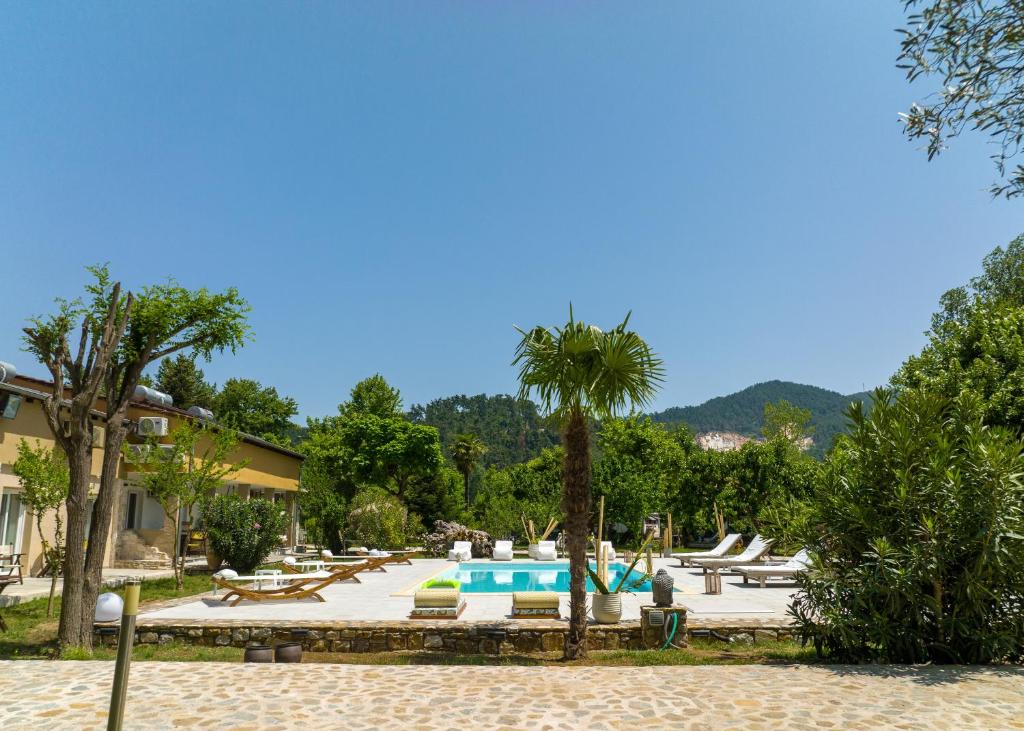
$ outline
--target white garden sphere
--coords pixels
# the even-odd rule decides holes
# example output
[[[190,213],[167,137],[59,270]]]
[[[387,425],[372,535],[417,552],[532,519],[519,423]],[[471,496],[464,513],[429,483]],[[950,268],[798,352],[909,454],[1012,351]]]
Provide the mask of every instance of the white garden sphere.
[[[292,556],[288,556],[283,559],[282,563],[286,565],[292,566],[296,564],[296,558]]]
[[[122,614],[123,608],[123,601],[121,597],[114,593],[107,592],[100,595],[97,600],[95,612],[95,622],[113,622],[119,620]]]
[[[232,569],[222,569],[222,570],[213,575],[222,579],[229,580],[238,578],[238,573]]]

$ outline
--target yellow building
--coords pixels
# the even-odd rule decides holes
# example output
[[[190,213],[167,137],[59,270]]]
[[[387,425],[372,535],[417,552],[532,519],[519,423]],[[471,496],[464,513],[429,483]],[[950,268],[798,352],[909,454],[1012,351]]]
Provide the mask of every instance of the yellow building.
[[[22,555],[23,570],[34,575],[43,567],[42,549],[35,518],[22,502],[20,484],[12,469],[21,439],[51,447],[54,443],[41,403],[52,388],[52,383],[3,371],[0,366],[0,554],[11,550]],[[140,484],[134,466],[122,456],[114,512],[104,565],[114,567],[154,568],[168,566],[176,538],[174,522],[166,516],[162,507]],[[223,490],[245,497],[259,495],[280,503],[289,518],[287,535],[282,537],[283,545],[294,544],[298,530],[296,501],[302,458],[301,454],[250,435],[242,434],[237,448],[230,458],[232,464],[245,461],[245,466],[227,481]],[[137,433],[142,422],[142,431],[159,436],[171,433],[183,420],[202,420],[203,414],[187,412],[170,405],[167,398],[151,391],[132,400],[128,414],[134,426],[128,442],[141,443],[145,438]],[[98,492],[103,445],[102,411],[97,411],[93,417],[96,425],[90,494]],[[52,519],[44,521],[43,530],[52,541]]]

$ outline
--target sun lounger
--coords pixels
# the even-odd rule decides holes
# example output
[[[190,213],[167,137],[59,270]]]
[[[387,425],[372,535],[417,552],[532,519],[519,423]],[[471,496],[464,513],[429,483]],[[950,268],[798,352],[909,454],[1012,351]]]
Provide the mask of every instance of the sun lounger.
[[[512,618],[560,618],[559,597],[558,593],[547,591],[529,591],[525,592],[513,592]]]
[[[470,541],[455,541],[453,547],[448,553],[448,560],[453,561],[468,561],[472,559],[472,545]]]
[[[692,560],[693,566],[702,568],[704,574],[709,570],[714,570],[743,566],[764,564],[773,540],[767,540],[757,534],[752,541],[741,554],[729,557],[697,559]]]
[[[495,541],[492,557],[494,561],[511,561],[513,558],[513,542],[505,540]]]
[[[245,576],[229,579],[216,575],[211,576],[211,580],[215,585],[227,590],[221,601],[232,599],[231,606],[235,606],[244,599],[252,601],[269,601],[287,599],[297,599],[314,598],[322,602],[326,600],[318,593],[331,584],[353,578],[360,572],[366,569],[366,564],[353,564],[326,573],[325,577],[319,572],[309,575],[281,575],[280,580],[290,580],[287,585],[264,589],[248,588],[231,583],[231,581],[248,580]],[[263,579],[267,577],[257,577]]]
[[[555,541],[541,541],[537,544],[536,555],[536,560],[543,561],[553,561],[557,560],[556,547]]]
[[[712,559],[725,557],[734,547],[741,537],[740,533],[734,533],[726,536],[717,546],[707,551],[695,552],[672,556],[680,561],[680,567],[693,566],[692,562],[696,559]]]
[[[744,578],[744,584],[748,583],[748,579],[757,579],[760,587],[765,589],[767,578],[795,578],[797,574],[806,571],[810,565],[810,559],[807,549],[803,549],[781,565],[772,565],[741,567],[736,569]]]

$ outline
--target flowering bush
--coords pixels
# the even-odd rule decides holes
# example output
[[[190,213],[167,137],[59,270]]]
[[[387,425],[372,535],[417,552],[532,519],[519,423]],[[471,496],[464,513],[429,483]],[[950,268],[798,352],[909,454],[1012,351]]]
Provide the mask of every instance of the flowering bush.
[[[235,570],[242,574],[251,574],[280,543],[280,537],[286,530],[287,519],[280,507],[265,498],[252,498],[246,501],[236,495],[216,495],[203,506],[203,518],[213,550],[218,554]]]
[[[435,524],[435,532],[425,535],[423,540],[425,549],[434,555],[446,555],[448,550],[452,548],[455,541],[469,541],[472,545],[472,556],[477,557],[491,557],[493,549],[493,540],[487,532],[472,529],[458,523],[439,520]]]
[[[374,549],[401,549],[405,545],[408,516],[407,510],[395,496],[380,488],[374,487],[366,487],[356,494],[352,501],[347,523],[347,538],[359,544]]]

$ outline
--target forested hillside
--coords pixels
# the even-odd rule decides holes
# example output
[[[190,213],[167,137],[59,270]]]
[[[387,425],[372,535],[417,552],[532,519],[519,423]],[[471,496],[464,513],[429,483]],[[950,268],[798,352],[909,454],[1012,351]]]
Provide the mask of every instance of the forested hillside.
[[[537,457],[543,448],[559,443],[558,428],[545,423],[539,414],[535,404],[507,395],[493,395],[480,394],[475,396],[460,395],[434,400],[425,405],[412,405],[408,415],[412,421],[438,428],[445,453],[458,434],[471,433],[479,437],[488,448],[481,460],[481,465],[503,467]]]
[[[728,431],[750,436],[760,436],[765,404],[783,400],[811,412],[815,429],[813,454],[821,455],[830,447],[836,434],[844,430],[846,425],[845,412],[850,402],[856,400],[869,400],[866,393],[846,395],[814,386],[776,380],[754,385],[727,396],[717,397],[697,406],[673,407],[652,415],[653,420],[669,424],[686,423],[694,432]]]

